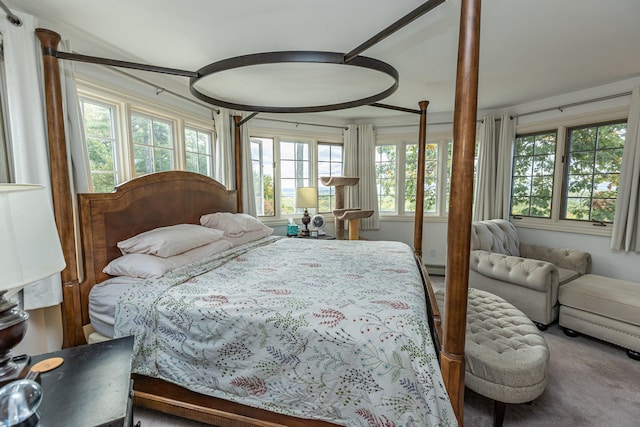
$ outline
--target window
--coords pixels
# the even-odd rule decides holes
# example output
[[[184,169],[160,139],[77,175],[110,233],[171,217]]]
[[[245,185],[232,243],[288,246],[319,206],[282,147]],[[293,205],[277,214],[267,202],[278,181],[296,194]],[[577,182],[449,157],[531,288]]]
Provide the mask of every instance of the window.
[[[256,212],[258,216],[275,216],[275,200],[274,185],[273,138],[264,138],[250,137],[254,188],[256,203]]]
[[[437,213],[437,197],[438,191],[437,187],[438,181],[437,177],[438,169],[438,144],[427,144],[425,154],[424,202],[424,213]],[[404,212],[415,212],[417,188],[416,189],[418,158],[418,144],[407,144],[405,147],[405,177],[404,194],[405,203]]]
[[[280,141],[280,159],[279,163],[280,169],[280,185],[281,193],[280,202],[281,214],[292,214],[297,212],[295,205],[295,189],[299,187],[307,187],[311,186],[310,175],[310,144],[305,142]]]
[[[139,113],[131,113],[131,126],[135,175],[139,176],[155,172],[174,170],[174,159],[173,126],[170,122]]]
[[[272,135],[273,130],[259,130],[251,129],[251,155],[257,215],[261,217],[283,218],[296,217],[304,211],[295,207],[296,188],[316,186],[318,190],[318,195],[316,212],[331,213],[335,207],[334,187],[325,187],[320,181],[320,176],[341,176],[343,169],[343,154],[342,135],[330,135],[319,141],[313,135],[302,132],[292,132],[293,136]]]
[[[557,123],[557,129],[518,134],[515,139],[512,175],[511,212],[512,217],[531,227],[603,235],[611,233],[606,225],[614,222],[620,170],[626,133],[626,120],[620,117],[627,111],[612,111],[604,113],[566,119]]]
[[[395,142],[391,144],[384,143],[377,145],[375,159],[377,188],[379,204],[379,210],[381,214],[414,214],[416,205],[416,190],[418,158],[418,145],[413,142]],[[436,216],[446,216],[448,204],[448,192],[450,177],[452,144],[450,140],[442,140],[426,143],[425,152],[424,209],[424,213]]]
[[[396,179],[397,175],[396,154],[396,145],[380,145],[376,147],[375,161],[376,173],[376,180],[378,199],[378,208],[380,213],[387,212],[391,213],[396,211]]]
[[[148,102],[143,99],[85,82],[79,82],[78,88],[89,156],[94,192],[112,192],[117,184],[148,173],[172,170],[186,170],[213,177],[215,165],[214,148],[214,125],[210,118],[204,118],[172,107]]]
[[[318,181],[317,185],[318,191],[318,212],[323,213],[328,213],[333,212],[335,205],[335,187],[324,186],[319,179],[324,176],[343,176],[343,146],[340,144],[318,143],[317,148],[318,153],[317,157]]]
[[[515,142],[512,175],[511,215],[551,218],[551,212],[556,144],[556,131],[517,136]]]
[[[186,170],[209,176],[213,175],[212,135],[211,132],[191,127],[185,127],[184,135],[185,141],[185,150]]]
[[[111,192],[118,183],[118,176],[116,168],[117,163],[116,158],[117,143],[116,134],[116,121],[115,106],[81,97],[80,101],[82,111],[92,179],[95,192]]]
[[[568,140],[566,176],[566,180],[562,218],[567,219],[605,222],[613,223],[614,218],[620,168],[626,131],[626,123],[619,122],[572,128],[568,130]]]

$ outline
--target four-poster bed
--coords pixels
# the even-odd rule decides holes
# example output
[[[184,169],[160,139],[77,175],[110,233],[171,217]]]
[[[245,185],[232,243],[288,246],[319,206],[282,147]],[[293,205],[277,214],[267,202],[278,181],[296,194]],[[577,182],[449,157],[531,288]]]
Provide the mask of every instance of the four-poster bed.
[[[198,223],[199,216],[211,212],[242,212],[241,184],[237,192],[229,192],[208,178],[196,178],[179,172],[142,177],[124,185],[126,191],[109,195],[84,195],[80,198],[79,209],[82,250],[77,251],[68,174],[60,80],[56,49],[61,37],[49,30],[37,30],[43,48],[44,72],[54,208],[67,266],[62,273],[64,347],[74,346],[85,342],[83,327],[89,324],[87,305],[90,288],[107,275],[101,272],[106,263],[119,255],[115,244],[124,238],[158,227],[182,223]],[[445,309],[446,317],[441,319],[421,258],[423,185],[417,185],[414,249],[419,270],[427,286],[430,321],[434,324],[441,347],[439,352],[442,376],[458,422],[462,426],[464,387],[464,352],[470,228],[476,117],[480,13],[480,0],[462,0],[454,124],[454,149],[449,216],[456,221],[449,221]],[[162,380],[136,374],[134,385],[136,402],[141,405],[193,419],[220,425],[325,425],[325,422],[294,418],[189,391]],[[427,101],[420,103],[420,125],[418,181],[424,180],[424,158]],[[241,183],[240,117],[236,117],[236,183]],[[77,269],[77,252],[81,253],[85,276],[79,281]],[[155,215],[145,215],[151,209]],[[166,199],[178,202],[167,204]]]

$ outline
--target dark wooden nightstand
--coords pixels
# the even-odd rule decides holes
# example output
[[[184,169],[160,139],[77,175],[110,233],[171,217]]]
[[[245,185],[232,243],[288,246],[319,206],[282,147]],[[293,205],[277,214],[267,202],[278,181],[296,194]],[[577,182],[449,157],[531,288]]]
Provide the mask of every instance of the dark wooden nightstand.
[[[324,235],[313,236],[309,236],[301,235],[296,237],[299,238],[310,239],[323,240],[334,240],[336,239],[335,236],[331,236],[331,235],[326,234]]]
[[[39,409],[40,419],[38,427],[60,427],[123,426],[128,427],[133,425],[132,408],[133,384],[131,378],[131,372],[133,337],[126,337],[100,343],[75,347],[32,357],[31,366],[39,361],[53,357],[61,357],[65,360],[62,365],[48,372],[40,373],[40,380],[43,390],[43,399]]]

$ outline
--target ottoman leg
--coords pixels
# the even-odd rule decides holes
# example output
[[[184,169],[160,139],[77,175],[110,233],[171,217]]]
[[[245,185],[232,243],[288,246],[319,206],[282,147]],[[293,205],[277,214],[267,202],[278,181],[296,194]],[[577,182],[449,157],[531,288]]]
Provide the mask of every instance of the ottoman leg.
[[[541,331],[546,331],[547,329],[547,325],[541,324],[543,323],[533,322],[537,328]]]
[[[563,328],[564,333],[568,336],[574,338],[580,335],[579,334],[579,333],[571,329],[567,328]]]
[[[627,350],[627,353],[628,357],[634,360],[640,361],[640,353],[633,350]]]
[[[494,400],[494,427],[502,427],[505,413],[506,405],[506,403],[497,401],[498,400]]]

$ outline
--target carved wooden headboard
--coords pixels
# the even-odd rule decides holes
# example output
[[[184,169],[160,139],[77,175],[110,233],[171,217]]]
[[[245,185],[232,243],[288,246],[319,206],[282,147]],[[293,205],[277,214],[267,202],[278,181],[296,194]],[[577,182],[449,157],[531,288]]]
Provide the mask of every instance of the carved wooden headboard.
[[[88,297],[92,286],[110,277],[101,271],[109,262],[120,255],[116,242],[155,228],[183,223],[198,224],[201,215],[214,212],[237,212],[236,191],[227,191],[222,184],[208,177],[195,173],[179,171],[170,171],[151,174],[124,183],[117,187],[113,193],[78,194],[78,205],[84,277],[79,284],[65,289],[65,298],[72,297],[75,302],[72,310],[66,310],[67,327],[75,329],[68,335],[82,341],[84,336],[81,327],[89,323],[88,306]],[[68,325],[72,318],[74,325]]]

